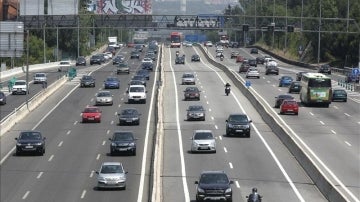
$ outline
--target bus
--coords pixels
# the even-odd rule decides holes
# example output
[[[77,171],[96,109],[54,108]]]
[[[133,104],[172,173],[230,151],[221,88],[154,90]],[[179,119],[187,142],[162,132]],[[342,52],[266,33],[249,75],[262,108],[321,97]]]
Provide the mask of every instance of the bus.
[[[331,78],[320,73],[306,73],[302,75],[301,82],[300,98],[301,102],[302,103],[306,105],[315,105],[329,107],[329,104],[331,104],[332,93]]]
[[[176,49],[176,47],[179,48],[181,47],[182,37],[182,33],[180,32],[172,32],[170,35],[170,47],[173,48],[175,47]]]

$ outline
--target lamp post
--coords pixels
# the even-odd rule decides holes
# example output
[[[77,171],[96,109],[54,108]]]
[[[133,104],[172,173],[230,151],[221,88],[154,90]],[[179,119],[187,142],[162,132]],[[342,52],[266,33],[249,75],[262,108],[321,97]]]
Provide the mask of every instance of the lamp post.
[[[272,32],[272,49],[274,49],[274,45],[275,35],[274,36],[275,30],[275,0],[273,0],[273,20],[272,25],[274,25],[274,28]]]
[[[318,33],[318,45],[317,60],[318,65],[320,62],[320,48],[321,42],[320,44],[321,40],[321,22],[322,10],[321,12],[322,8],[322,1],[320,0],[319,11],[319,18]]]
[[[287,45],[287,30],[286,31],[285,29],[285,36],[284,47],[284,51],[286,51]],[[286,8],[285,12],[286,10],[285,22],[286,20],[285,25],[286,25],[285,27],[286,30],[287,29],[288,23],[287,22],[287,7],[288,1],[286,0]]]

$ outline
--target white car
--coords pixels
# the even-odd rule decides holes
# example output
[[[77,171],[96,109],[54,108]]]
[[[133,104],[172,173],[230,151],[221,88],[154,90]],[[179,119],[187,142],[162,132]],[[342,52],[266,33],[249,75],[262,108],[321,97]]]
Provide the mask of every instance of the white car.
[[[218,52],[222,53],[224,50],[224,48],[222,46],[218,46],[216,49],[216,53],[220,53]]]
[[[34,76],[34,80],[33,78],[34,84],[46,82],[47,81],[47,77],[45,73],[35,73]]]
[[[258,69],[256,68],[251,68],[253,67],[249,68],[247,72],[246,73],[246,78],[254,77],[256,78],[260,78],[260,74]]]
[[[26,81],[24,80],[19,80],[15,81],[15,82],[12,88],[12,93],[13,95],[18,94],[26,94],[28,93]]]
[[[112,59],[113,55],[111,52],[104,52],[105,56],[106,54],[108,58],[105,59]]]
[[[150,58],[144,58],[142,61],[142,63],[153,63],[153,60]]]
[[[146,92],[147,94],[146,87],[143,85],[130,85],[127,91],[128,99],[128,103],[137,102],[141,102],[145,104],[146,102]]]
[[[214,44],[210,41],[206,41],[208,42],[205,42],[205,46],[210,47],[214,46],[212,45]]]
[[[98,189],[107,188],[120,188],[125,190],[126,189],[126,185],[127,173],[129,173],[124,170],[122,163],[118,162],[103,162],[101,166],[99,171],[96,171],[96,174],[98,174],[97,179],[97,187]]]
[[[113,105],[113,95],[109,92],[111,91],[99,91],[96,95],[96,103],[94,104],[99,105]]]
[[[277,67],[277,65],[278,65],[276,61],[272,59],[270,59],[266,62],[265,63],[266,68],[268,66],[273,66]]]
[[[195,130],[191,139],[192,141],[191,148],[191,152],[211,152],[216,153],[216,143],[215,138],[211,130]]]
[[[60,61],[58,69],[59,72],[65,71],[69,71],[68,70],[71,65],[71,62],[69,61]]]

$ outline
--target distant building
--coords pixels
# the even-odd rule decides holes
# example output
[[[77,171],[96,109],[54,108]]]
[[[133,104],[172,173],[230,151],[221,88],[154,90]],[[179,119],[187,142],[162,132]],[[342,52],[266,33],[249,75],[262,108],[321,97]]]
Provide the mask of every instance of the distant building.
[[[0,17],[0,21],[9,20],[13,20],[17,18],[18,10],[19,0],[0,0],[0,13],[1,13]]]

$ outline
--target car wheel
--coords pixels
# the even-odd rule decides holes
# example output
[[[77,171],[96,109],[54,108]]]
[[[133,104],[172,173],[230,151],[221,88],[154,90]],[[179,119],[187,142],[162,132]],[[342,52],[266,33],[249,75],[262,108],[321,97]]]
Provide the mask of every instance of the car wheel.
[[[250,133],[251,132],[247,133],[246,137],[250,138]]]
[[[136,149],[135,149],[132,154],[134,156],[136,156]]]
[[[22,153],[18,150],[16,150],[16,156],[20,156],[21,154]]]
[[[140,125],[140,120],[139,122],[138,120],[136,125]]]
[[[298,115],[298,112],[296,112],[295,115]]]
[[[99,118],[98,123],[101,123],[101,120]]]
[[[82,123],[85,123],[86,121],[86,119],[82,119]]]
[[[344,102],[347,102],[347,99],[344,99]]]

